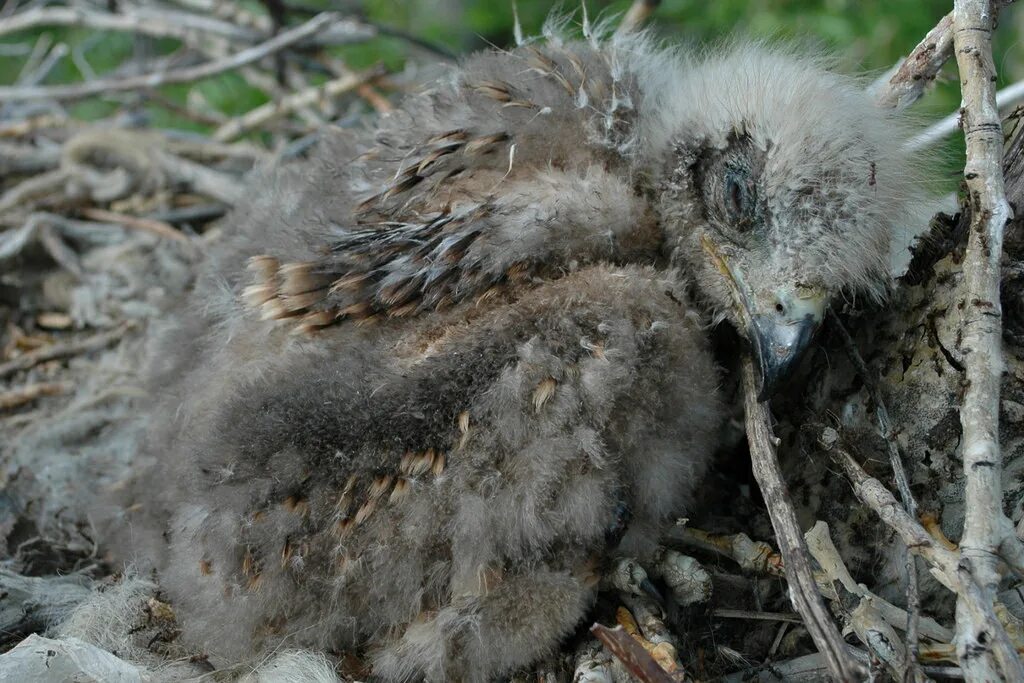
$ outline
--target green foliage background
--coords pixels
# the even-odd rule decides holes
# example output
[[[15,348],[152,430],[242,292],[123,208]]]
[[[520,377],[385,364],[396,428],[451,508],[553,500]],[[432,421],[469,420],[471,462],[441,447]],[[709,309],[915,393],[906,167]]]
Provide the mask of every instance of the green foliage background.
[[[649,25],[665,39],[693,46],[735,35],[773,39],[794,39],[816,45],[835,54],[843,68],[853,72],[868,71],[881,72],[909,52],[952,6],[950,0],[664,0]],[[370,0],[355,4],[372,20],[397,26],[461,53],[491,45],[505,46],[512,43],[513,3],[482,0],[411,2],[400,0]],[[1024,79],[1024,61],[1019,47],[1020,25],[1013,8],[1006,11],[996,47],[1002,83]],[[543,0],[520,0],[516,4],[525,33],[537,33],[552,9],[579,13],[577,4],[554,3]],[[948,113],[959,104],[953,69],[950,87],[939,87],[937,93],[923,107],[932,113]],[[592,0],[586,3],[592,17],[623,13],[629,6],[629,0],[602,2]]]
[[[665,0],[649,24],[665,40],[698,46],[733,35],[809,42],[833,53],[845,71],[880,73],[909,51],[953,4],[946,0]],[[513,43],[513,3],[509,0],[366,0],[359,2],[308,0],[294,5],[303,12],[322,7],[357,14],[377,23],[429,41],[457,54],[491,46],[507,46]],[[0,37],[0,83],[13,84],[25,65],[26,51],[43,33],[76,49],[96,74],[108,73],[139,52],[141,41],[148,56],[166,55],[178,47],[174,40],[142,41],[125,33],[100,33],[79,29],[45,29]],[[212,107],[231,117],[267,101],[267,95],[234,74],[225,74],[193,85],[173,86],[161,90],[162,98],[183,105],[191,88],[197,88]],[[1020,41],[1023,14],[1011,8],[1005,12],[995,46],[1001,85],[1024,78],[1024,62]],[[382,62],[392,68],[399,69],[412,53],[409,43],[401,38],[383,37],[367,43],[335,49],[351,66],[359,68]],[[924,120],[933,119],[955,110],[959,102],[954,66],[949,64],[935,91],[915,111]],[[580,14],[578,3],[557,4],[544,0],[517,0],[517,11],[526,34],[537,33],[552,10]],[[204,126],[175,115],[172,109],[151,101],[127,103],[153,126],[198,129]],[[76,102],[69,107],[74,115],[90,119],[109,115],[126,105],[125,96]],[[65,56],[43,83],[73,82],[84,77],[74,60]],[[588,10],[594,18],[622,13],[629,5],[629,0],[588,0]],[[951,170],[957,165],[958,143],[953,139],[943,150]],[[263,12],[262,5],[255,0],[242,0],[252,11]]]

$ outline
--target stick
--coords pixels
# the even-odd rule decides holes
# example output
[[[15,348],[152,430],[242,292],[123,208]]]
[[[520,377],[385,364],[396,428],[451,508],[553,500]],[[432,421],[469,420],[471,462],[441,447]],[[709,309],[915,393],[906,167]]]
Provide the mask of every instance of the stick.
[[[0,20],[0,35],[46,26],[82,27],[100,31],[118,31],[164,38],[173,38],[187,42],[201,33],[246,42],[258,42],[262,34],[228,22],[196,14],[178,11],[168,12],[144,8],[134,8],[128,13],[112,13],[93,10],[82,7],[36,7],[10,15]]]
[[[336,13],[323,13],[297,27],[281,33],[264,42],[226,57],[209,61],[192,67],[120,78],[100,79],[79,84],[30,87],[0,87],[0,100],[18,100],[41,99],[73,100],[97,95],[159,87],[164,85],[189,82],[203,79],[253,63],[328,29],[333,23],[342,20]]]
[[[768,612],[745,610],[716,608],[711,612],[712,616],[720,618],[726,618],[748,620],[777,621],[800,624],[804,623],[799,615],[794,613]]]
[[[914,151],[925,149],[960,129],[961,110],[959,109],[953,113],[933,124],[909,140],[906,144],[906,149]],[[1005,111],[1019,104],[1024,101],[1024,80],[1005,87],[996,94],[996,100],[1000,111]]]
[[[970,559],[960,557],[927,532],[918,522],[910,517],[887,488],[865,472],[845,446],[839,444],[839,435],[834,429],[824,428],[817,442],[831,457],[853,484],[855,495],[901,537],[910,551],[918,554],[927,561],[935,578],[958,595],[957,610],[957,633],[955,637],[959,640],[961,625],[967,621],[960,614],[966,611],[971,622],[980,628],[973,634],[985,642],[975,643],[968,657],[962,657],[959,642],[957,650],[966,679],[970,681],[1013,680],[1024,680],[1024,672],[1013,646],[995,615],[991,597],[983,595],[970,573]],[[993,665],[996,661],[1003,669],[1004,675]]]
[[[1000,264],[1004,227],[1011,213],[1005,197],[1002,170],[1003,135],[995,94],[995,66],[992,58],[991,39],[996,10],[991,0],[956,0],[954,4],[954,43],[960,75],[963,106],[962,126],[966,142],[967,159],[964,176],[971,201],[971,222],[963,269],[963,295],[961,299],[961,349],[965,370],[965,388],[960,412],[962,432],[961,445],[965,478],[965,525],[960,544],[961,556],[985,608],[990,609],[1000,581],[998,562],[1001,545],[1018,542],[1002,509],[1002,456],[998,439],[1001,377],[1003,366],[1001,344]],[[1000,640],[961,592],[956,611],[956,650],[967,680],[983,680],[995,670],[991,657],[993,647],[997,650],[995,659],[1007,680],[1024,680],[1024,667],[1015,651],[1000,655]]]
[[[375,69],[362,73],[354,73],[331,80],[323,84],[306,89],[290,95],[281,100],[266,103],[247,112],[242,116],[227,122],[214,132],[213,139],[219,142],[228,142],[272,120],[289,114],[297,109],[315,104],[319,101],[336,97],[341,94],[351,91],[383,74],[381,70]]]
[[[907,611],[890,603],[872,592],[865,586],[856,582],[845,565],[831,538],[829,527],[825,522],[819,520],[805,535],[810,552],[821,568],[825,576],[818,579],[819,584],[830,587],[838,600],[842,603],[842,597],[834,587],[834,582],[839,581],[845,591],[853,596],[869,600],[882,618],[889,624],[908,632],[909,615]],[[920,620],[921,630],[929,639],[947,642],[953,638],[953,632],[927,617]],[[823,588],[823,594],[831,598]],[[872,644],[864,642],[870,648]]]
[[[958,558],[956,553],[946,548],[928,533],[916,520],[909,516],[904,508],[884,485],[865,471],[847,449],[840,445],[838,433],[834,429],[826,428],[820,431],[818,445],[829,454],[853,485],[855,494],[863,503],[876,512],[881,519],[901,537],[908,549],[920,555],[929,563],[933,576],[950,590],[955,591],[957,583],[955,577]]]
[[[616,658],[620,660],[629,672],[644,683],[674,683],[673,679],[658,664],[650,654],[620,626],[610,629],[600,624],[595,623],[589,630]]]
[[[902,111],[918,100],[924,93],[926,87],[932,83],[953,52],[952,13],[943,17],[939,22],[914,49],[876,95],[876,102],[881,107]]]
[[[764,498],[784,563],[792,604],[801,617],[818,650],[824,657],[833,678],[840,681],[860,681],[863,674],[861,666],[848,654],[846,646],[821,597],[812,572],[808,550],[780,470],[775,448],[776,439],[770,428],[770,417],[766,403],[758,402],[758,393],[752,360],[748,355],[742,362],[746,427],[754,475]]]
[[[159,220],[128,215],[97,208],[85,208],[81,212],[84,217],[100,222],[114,223],[129,228],[151,233],[160,237],[187,243],[189,239],[186,235],[169,224]]]
[[[28,369],[44,362],[65,358],[101,349],[119,340],[129,331],[136,327],[135,322],[127,322],[114,329],[100,333],[91,337],[63,344],[55,344],[51,346],[26,353],[5,363],[0,364],[0,379],[19,371]]]
[[[661,3],[661,0],[635,0],[625,14],[616,30],[617,34],[625,34],[637,31],[653,12]]]
[[[880,387],[861,356],[853,339],[837,315],[830,309],[833,322],[841,337],[848,354],[858,374],[864,383],[875,406],[875,414],[880,434],[887,445],[890,465],[895,483],[905,510],[911,518],[917,519],[917,503],[912,494],[897,442],[894,428]],[[908,552],[906,556],[906,568],[907,580],[906,661],[905,668],[913,673],[914,680],[920,680],[921,676],[917,660],[919,613],[919,598],[916,560],[913,554]],[[951,20],[951,16],[947,15],[946,19]]]
[[[66,392],[71,389],[71,384],[66,382],[46,382],[29,384],[10,391],[0,393],[0,410],[8,410],[32,401],[40,397],[58,395]]]
[[[59,168],[27,178],[0,195],[0,215],[17,210],[30,210],[35,207],[39,200],[53,194],[61,194],[70,174],[65,170]]]

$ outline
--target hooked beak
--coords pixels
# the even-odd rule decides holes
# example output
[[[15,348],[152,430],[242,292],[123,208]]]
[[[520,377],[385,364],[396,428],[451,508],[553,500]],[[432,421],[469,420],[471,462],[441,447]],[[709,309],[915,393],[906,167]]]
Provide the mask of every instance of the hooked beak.
[[[822,322],[828,295],[821,288],[798,284],[777,286],[773,291],[756,292],[746,283],[739,269],[730,265],[714,244],[706,236],[702,238],[702,245],[730,285],[737,315],[754,350],[760,371],[760,388],[758,400],[765,401],[771,397],[792,373],[810,344]]]
[[[796,287],[789,291],[776,291],[777,304],[769,313],[758,313],[748,308],[750,323],[748,327],[748,337],[755,350],[760,372],[760,389],[758,400],[764,401],[771,397],[792,373],[810,344],[822,321],[824,310],[824,297],[800,289],[811,289]]]

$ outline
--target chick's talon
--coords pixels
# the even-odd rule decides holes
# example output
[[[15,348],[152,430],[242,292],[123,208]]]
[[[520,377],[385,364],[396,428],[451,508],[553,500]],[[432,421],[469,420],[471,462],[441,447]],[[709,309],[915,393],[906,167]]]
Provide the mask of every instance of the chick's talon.
[[[661,549],[652,567],[653,573],[664,582],[669,589],[676,604],[683,607],[706,602],[711,598],[713,588],[710,575],[696,559],[671,549]]]

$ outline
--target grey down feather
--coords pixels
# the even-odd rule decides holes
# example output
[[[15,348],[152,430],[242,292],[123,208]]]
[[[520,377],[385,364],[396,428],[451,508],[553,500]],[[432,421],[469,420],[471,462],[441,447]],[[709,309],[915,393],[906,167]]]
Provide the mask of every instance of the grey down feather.
[[[708,334],[709,324],[725,319],[747,333],[734,299],[740,272],[752,306],[787,285],[825,297],[884,294],[892,255],[906,247],[924,195],[912,160],[901,151],[907,125],[875,106],[857,81],[829,72],[818,58],[774,46],[736,44],[701,55],[658,48],[644,35],[564,41],[555,29],[545,40],[476,55],[364,131],[328,130],[311,161],[282,166],[256,181],[187,300],[167,317],[150,363],[148,426],[136,476],[111,532],[110,546],[121,561],[154,568],[190,643],[218,663],[244,661],[281,647],[365,651],[380,680],[487,680],[551,652],[587,613],[602,571],[617,554],[649,558],[664,524],[691,509],[727,410]]]

